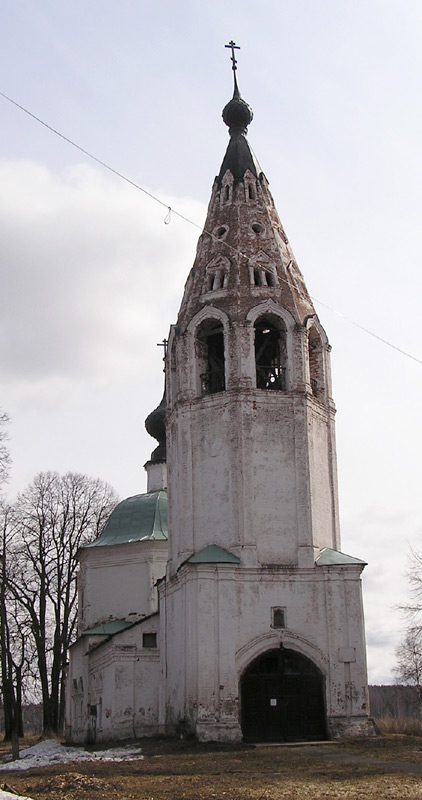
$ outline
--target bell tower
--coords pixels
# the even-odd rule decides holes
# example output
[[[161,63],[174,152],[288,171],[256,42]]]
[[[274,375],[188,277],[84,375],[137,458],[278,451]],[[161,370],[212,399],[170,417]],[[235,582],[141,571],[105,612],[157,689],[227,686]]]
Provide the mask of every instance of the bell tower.
[[[205,225],[186,284],[177,322],[170,330],[167,360],[167,433],[170,552],[166,578],[161,585],[162,696],[160,714],[161,729],[167,733],[186,728],[203,740],[318,738],[369,731],[360,575],[365,563],[340,552],[333,400],[331,395],[330,344],[319,321],[270,194],[268,182],[247,140],[247,129],[253,118],[252,108],[240,97],[236,75],[235,44],[231,42],[234,83],[234,95],[222,112],[231,139],[214,183]]]

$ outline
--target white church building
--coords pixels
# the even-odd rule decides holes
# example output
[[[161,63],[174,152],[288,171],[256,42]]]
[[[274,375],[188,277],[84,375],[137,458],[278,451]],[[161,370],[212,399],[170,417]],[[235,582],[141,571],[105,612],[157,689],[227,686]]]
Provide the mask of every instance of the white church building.
[[[166,360],[166,393],[160,406],[147,419],[147,429],[159,442],[147,465],[147,493],[128,498],[116,507],[98,539],[80,551],[78,640],[71,647],[68,684],[66,734],[70,742],[118,740],[155,735],[193,735],[201,740],[242,741],[312,740],[373,733],[369,712],[361,583],[364,561],[341,552],[339,525],[334,417],[330,375],[330,344],[319,321],[270,194],[267,181],[245,137],[253,112],[239,94],[233,57],[235,90],[222,115],[231,139],[213,188],[205,225],[188,279],[176,324],[170,330]]]

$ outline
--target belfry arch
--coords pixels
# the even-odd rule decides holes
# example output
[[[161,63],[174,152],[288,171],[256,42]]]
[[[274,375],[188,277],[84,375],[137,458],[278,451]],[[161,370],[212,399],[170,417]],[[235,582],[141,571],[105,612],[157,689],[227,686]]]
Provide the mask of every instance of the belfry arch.
[[[281,646],[266,651],[254,659],[245,669],[240,680],[241,712],[241,724],[244,741],[274,741],[319,740],[327,738],[324,677],[322,672],[309,658],[295,650]]]
[[[198,329],[196,335],[196,347],[199,369],[201,396],[222,392],[225,388],[225,353],[224,332],[223,325],[214,319],[204,321]]]
[[[276,390],[285,391],[287,387],[286,374],[287,359],[286,350],[286,329],[284,323],[281,319],[275,319],[266,315],[256,319],[254,326],[255,351],[256,385],[257,389]]]
[[[183,355],[191,365],[191,378],[190,391],[193,397],[202,397],[215,394],[225,390],[229,365],[229,361],[227,349],[227,332],[228,320],[226,315],[218,309],[212,306],[205,306],[190,322],[187,332],[187,352]]]

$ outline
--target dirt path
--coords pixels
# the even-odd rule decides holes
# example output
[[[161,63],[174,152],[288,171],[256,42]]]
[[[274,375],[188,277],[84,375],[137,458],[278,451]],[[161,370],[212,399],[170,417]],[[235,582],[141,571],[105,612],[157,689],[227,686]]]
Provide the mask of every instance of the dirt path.
[[[145,758],[136,762],[76,762],[35,769],[23,774],[8,773],[7,782],[17,793],[39,800],[157,800],[340,800],[422,800],[422,738],[390,736],[366,741],[289,746],[229,746],[165,740],[143,740],[140,744]]]

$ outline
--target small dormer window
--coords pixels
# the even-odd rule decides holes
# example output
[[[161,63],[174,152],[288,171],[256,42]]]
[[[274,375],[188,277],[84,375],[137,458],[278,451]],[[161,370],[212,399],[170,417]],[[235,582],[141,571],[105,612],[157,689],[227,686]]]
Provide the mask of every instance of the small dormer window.
[[[229,280],[230,260],[227,258],[220,255],[216,257],[207,265],[203,291],[206,293],[226,289],[228,285]],[[225,227],[224,232],[224,236],[227,229]]]
[[[256,267],[253,270],[253,285],[260,287],[273,287],[277,285],[276,277],[273,271],[262,268]]]
[[[207,291],[216,291],[227,287],[228,277],[227,273],[223,270],[219,270],[208,274],[207,281]]]
[[[234,177],[230,169],[227,169],[222,180],[219,195],[220,195],[219,200],[220,208],[231,203],[233,198],[234,181]]]
[[[278,287],[278,278],[276,266],[269,256],[262,250],[249,261],[249,267],[250,283],[252,287],[265,288]],[[260,235],[265,232],[265,227],[260,223],[256,222],[250,225],[255,234]]]

